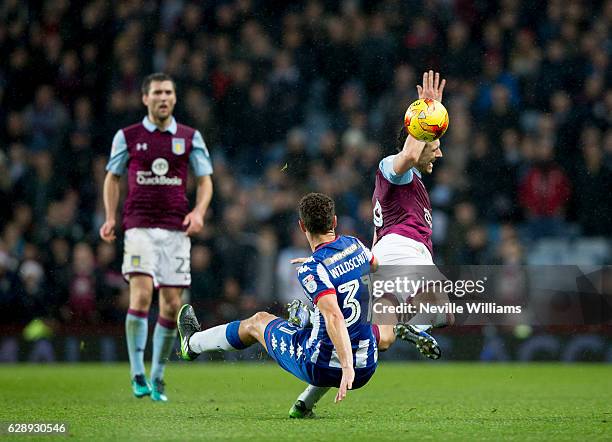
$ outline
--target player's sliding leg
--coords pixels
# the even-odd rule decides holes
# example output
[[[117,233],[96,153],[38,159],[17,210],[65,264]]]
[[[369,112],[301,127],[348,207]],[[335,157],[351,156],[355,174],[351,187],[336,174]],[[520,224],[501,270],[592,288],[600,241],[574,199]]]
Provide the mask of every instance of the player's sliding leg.
[[[315,416],[313,409],[316,403],[328,392],[331,387],[319,387],[311,385],[308,385],[304,391],[299,396],[289,412],[289,417],[298,419],[309,418],[314,418]]]
[[[289,418],[315,418],[313,410],[316,403],[329,391],[330,387],[317,387],[309,384],[304,391],[299,396],[296,401],[292,406],[289,412]],[[288,304],[288,322],[300,328],[305,328],[311,326],[310,316],[312,312],[308,306],[302,301],[297,299]]]
[[[133,393],[136,397],[140,398],[151,394],[151,388],[145,376],[144,355],[144,351],[146,347],[148,331],[148,313],[151,301],[153,286],[153,282],[151,277],[142,275],[132,275],[130,278],[130,301],[125,323],[126,338],[129,358]]]
[[[328,391],[330,387],[320,387],[308,385],[304,391],[298,397],[289,412],[289,418],[314,418],[315,416],[313,409],[317,403]],[[372,324],[372,330],[376,340],[379,351],[385,351],[389,349],[396,339],[395,326],[387,324]]]
[[[296,401],[290,409],[289,414],[289,418],[311,418],[315,417],[313,409],[319,400],[329,391],[330,387],[320,387],[308,385],[304,391],[299,395]],[[396,334],[394,329],[394,325],[382,324],[372,324],[372,330],[376,340],[379,351],[386,351],[394,342],[396,338]],[[292,315],[292,311],[291,307],[294,303],[289,304],[289,322],[297,315]],[[394,314],[395,321],[397,318]],[[383,302],[389,302],[385,300]]]
[[[167,402],[167,397],[165,393],[164,370],[167,362],[174,347],[174,343],[176,338],[176,319],[180,305],[180,296],[183,288],[167,287],[162,287],[160,291],[159,303],[160,309],[160,314],[157,321],[153,336],[153,350],[151,372],[151,382],[152,386],[151,399],[155,401]]]
[[[266,348],[264,333],[266,326],[277,317],[266,312],[259,312],[244,321],[236,321],[200,331],[200,326],[192,307],[186,303],[180,310],[177,322],[181,345],[181,357],[186,360],[193,360],[203,352],[218,351],[231,351],[244,349],[259,341]]]

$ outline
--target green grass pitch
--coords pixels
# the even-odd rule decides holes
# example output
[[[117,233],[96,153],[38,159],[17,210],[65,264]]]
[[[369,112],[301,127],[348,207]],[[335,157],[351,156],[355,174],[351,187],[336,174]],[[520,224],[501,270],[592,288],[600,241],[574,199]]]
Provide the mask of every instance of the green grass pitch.
[[[172,363],[166,369],[167,391],[171,402],[165,404],[153,403],[149,398],[137,399],[130,395],[128,365],[0,365],[0,421],[64,421],[69,424],[70,440],[177,440],[315,441],[402,440],[612,440],[612,368],[608,365],[513,364],[443,363],[382,363],[370,383],[364,388],[351,392],[343,403],[334,405],[331,391],[316,408],[318,416],[315,420],[297,421],[287,419],[288,410],[304,385],[271,363]],[[15,436],[13,440],[40,440],[40,437]]]

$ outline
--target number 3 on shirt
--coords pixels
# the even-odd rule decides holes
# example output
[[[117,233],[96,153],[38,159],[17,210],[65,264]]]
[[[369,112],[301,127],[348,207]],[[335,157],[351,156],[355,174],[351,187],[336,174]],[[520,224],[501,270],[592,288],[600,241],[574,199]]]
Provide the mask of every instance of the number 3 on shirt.
[[[351,312],[348,318],[345,319],[346,326],[348,327],[358,321],[361,315],[361,307],[359,302],[355,298],[356,295],[359,289],[359,283],[356,279],[340,285],[337,289],[338,293],[348,293],[344,299],[343,305],[343,309],[349,308]]]

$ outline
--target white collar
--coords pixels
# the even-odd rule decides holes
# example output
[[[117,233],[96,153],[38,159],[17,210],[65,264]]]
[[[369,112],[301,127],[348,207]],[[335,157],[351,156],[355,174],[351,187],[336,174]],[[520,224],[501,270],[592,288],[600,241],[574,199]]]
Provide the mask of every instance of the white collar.
[[[159,128],[148,119],[148,116],[145,116],[142,122],[143,126],[151,133],[155,131],[155,130]],[[177,125],[176,121],[173,116],[170,125],[163,131],[167,131],[169,132],[173,135],[175,135],[177,131]]]

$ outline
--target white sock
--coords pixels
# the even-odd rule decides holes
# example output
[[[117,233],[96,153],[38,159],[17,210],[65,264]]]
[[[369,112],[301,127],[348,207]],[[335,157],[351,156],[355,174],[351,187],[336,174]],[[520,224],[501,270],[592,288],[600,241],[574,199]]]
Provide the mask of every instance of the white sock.
[[[308,385],[304,391],[297,399],[303,401],[307,409],[312,409],[315,404],[329,391],[330,387],[317,387],[312,385]]]
[[[197,353],[212,351],[232,351],[237,349],[231,345],[227,339],[226,334],[226,330],[229,324],[224,324],[193,334],[188,342],[191,350]]]
[[[413,317],[408,323],[412,325],[420,331],[427,331],[431,329],[436,328],[443,327],[448,325],[448,319],[446,313],[437,313],[433,315]],[[415,325],[414,322],[424,322],[428,325]]]
[[[430,325],[418,325],[410,324],[415,328],[420,331],[424,331],[426,332],[432,328],[432,326]]]

